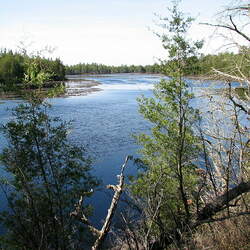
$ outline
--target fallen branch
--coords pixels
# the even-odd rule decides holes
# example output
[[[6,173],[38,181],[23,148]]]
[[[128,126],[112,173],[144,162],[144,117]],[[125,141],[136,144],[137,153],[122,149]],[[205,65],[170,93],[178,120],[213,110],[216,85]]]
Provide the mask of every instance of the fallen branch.
[[[244,212],[243,212],[232,214],[228,216],[216,218],[213,219],[213,218],[201,221],[197,221],[192,227],[193,229],[203,224],[208,223],[219,222],[230,219],[235,218],[241,216],[250,215],[250,212],[246,212],[248,211]]]
[[[221,221],[236,217],[250,214],[250,212],[248,211],[243,212],[224,217],[218,218],[212,218],[215,214],[224,210],[229,202],[235,199],[245,193],[250,192],[250,181],[248,182],[242,182],[233,188],[221,195],[201,209],[195,222],[187,225],[183,225],[183,227],[179,228],[175,228],[169,232],[165,233],[163,237],[161,237],[150,244],[150,249],[155,250],[165,249],[165,248],[173,243],[175,239],[175,237],[184,233],[190,232],[190,230],[195,230],[197,227],[206,223],[210,223],[218,221]]]
[[[126,166],[128,161],[131,157],[127,156],[124,163],[121,167],[121,172],[119,176],[118,174],[118,184],[116,185],[107,185],[107,189],[111,189],[115,192],[114,193],[107,215],[101,230],[96,229],[94,226],[92,226],[86,217],[83,213],[81,208],[82,208],[83,199],[81,196],[79,201],[75,206],[75,211],[74,211],[69,215],[73,216],[86,225],[90,230],[92,232],[98,237],[94,244],[92,248],[92,250],[96,250],[101,249],[101,247],[110,229],[112,219],[114,215],[123,190],[124,182],[124,170]]]
[[[250,182],[241,182],[240,184],[231,189],[220,196],[219,196],[213,201],[209,203],[199,212],[198,217],[198,221],[201,221],[212,218],[212,216],[221,211],[224,209],[226,204],[243,194],[243,193],[250,192]]]

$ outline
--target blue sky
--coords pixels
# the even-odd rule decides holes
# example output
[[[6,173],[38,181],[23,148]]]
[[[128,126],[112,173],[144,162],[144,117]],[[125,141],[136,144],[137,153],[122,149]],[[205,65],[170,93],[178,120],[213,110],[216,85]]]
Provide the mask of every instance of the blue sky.
[[[81,62],[94,62],[112,65],[127,64],[150,64],[156,62],[158,58],[165,58],[165,53],[160,42],[150,29],[153,30],[157,29],[155,22],[157,18],[154,13],[164,16],[171,1],[167,0],[41,0],[1,0],[0,17],[0,47],[5,47],[15,49],[22,40],[30,51],[38,50],[47,45],[57,48],[52,55],[55,57],[60,57],[65,64],[73,64]],[[198,22],[211,22],[217,12],[230,3],[230,0],[212,0],[208,1],[196,0],[183,0],[181,5],[184,11],[194,16],[197,20],[190,33],[192,37],[196,39],[209,38],[213,31],[207,27],[198,25]],[[221,41],[214,39],[208,39],[208,43],[204,47],[204,52],[206,53],[215,51]]]

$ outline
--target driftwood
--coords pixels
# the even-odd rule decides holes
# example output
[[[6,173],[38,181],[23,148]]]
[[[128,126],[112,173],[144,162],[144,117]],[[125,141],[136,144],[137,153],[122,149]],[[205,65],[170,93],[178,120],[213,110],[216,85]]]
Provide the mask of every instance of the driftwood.
[[[124,163],[121,167],[121,171],[120,175],[116,176],[118,177],[118,184],[116,185],[107,185],[107,189],[111,189],[115,192],[114,193],[108,212],[101,230],[96,229],[95,227],[91,225],[91,224],[83,213],[82,210],[83,197],[81,196],[79,201],[78,202],[75,206],[75,211],[74,211],[69,215],[74,217],[87,226],[91,232],[97,236],[97,239],[94,244],[92,248],[92,250],[96,250],[101,249],[101,247],[110,229],[112,219],[114,215],[123,190],[124,182],[124,170],[126,166],[128,161],[131,157],[127,156]]]

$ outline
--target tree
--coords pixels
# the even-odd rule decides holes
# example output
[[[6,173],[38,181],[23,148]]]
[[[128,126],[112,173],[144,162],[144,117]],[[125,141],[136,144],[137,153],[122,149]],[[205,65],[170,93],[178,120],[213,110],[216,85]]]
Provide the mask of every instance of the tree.
[[[234,72],[223,72],[223,66],[220,64],[221,70],[213,69],[218,79],[223,80],[225,87],[216,94],[209,95],[208,112],[207,116],[200,121],[200,136],[192,131],[197,120],[195,112],[188,104],[192,96],[187,93],[187,86],[183,80],[183,74],[189,53],[200,47],[201,43],[196,43],[191,47],[183,37],[191,19],[184,20],[182,15],[178,12],[175,5],[171,12],[173,18],[164,20],[168,22],[164,27],[168,28],[169,33],[163,37],[163,43],[169,54],[170,59],[167,65],[163,65],[164,72],[170,77],[170,81],[161,81],[154,91],[156,99],[146,98],[140,99],[140,112],[154,125],[150,135],[141,135],[137,138],[142,146],[143,159],[139,162],[145,169],[134,182],[132,193],[137,202],[136,206],[143,216],[141,224],[135,224],[141,228],[140,234],[136,233],[134,226],[129,225],[126,233],[131,237],[126,239],[136,246],[143,244],[145,249],[165,249],[169,244],[176,243],[180,247],[185,235],[195,231],[203,224],[230,219],[250,214],[248,205],[250,188],[249,177],[249,127],[248,123],[249,107],[249,75],[243,73],[248,64],[248,48],[241,46],[242,61],[236,57]],[[235,80],[243,87],[242,92],[232,87]],[[246,34],[242,35],[238,28],[234,26],[234,31],[247,39]],[[222,54],[221,57],[232,58],[232,54]],[[229,16],[231,25],[235,25],[233,18]],[[243,9],[238,6],[237,10],[249,10],[249,6]],[[201,148],[203,154],[198,154]],[[231,65],[226,62],[226,66]]]
[[[146,232],[142,241],[145,249],[151,249],[153,246],[156,249],[164,249],[167,245],[169,240],[173,239],[179,244],[181,235],[177,233],[188,227],[192,219],[191,213],[194,208],[195,200],[196,185],[198,181],[195,162],[198,158],[200,150],[199,143],[199,138],[195,134],[193,130],[194,125],[198,122],[198,112],[190,106],[190,102],[193,97],[188,90],[188,85],[184,78],[189,61],[190,56],[196,56],[198,50],[202,45],[201,41],[193,42],[187,39],[187,32],[193,20],[190,16],[186,18],[183,13],[178,10],[178,4],[176,1],[170,11],[171,17],[162,19],[164,22],[163,26],[167,29],[168,33],[161,36],[162,42],[164,47],[168,53],[168,63],[162,65],[163,72],[171,79],[167,80],[162,80],[155,86],[154,93],[155,98],[149,98],[143,97],[139,99],[140,113],[152,123],[151,135],[142,134],[137,137],[138,142],[142,147],[141,151],[142,157],[141,161],[145,169],[134,182],[131,188],[133,196],[142,203],[142,207],[143,220],[145,224],[143,231]],[[158,238],[157,244],[151,243]]]
[[[19,83],[21,83],[23,79],[24,69],[24,59],[21,55],[15,54],[14,55],[12,51],[5,51],[2,53],[1,51],[0,56],[0,86],[2,82],[3,85],[13,85]]]
[[[56,83],[53,81],[61,81],[65,80],[65,67],[59,59],[54,60],[45,58],[38,55],[32,56],[27,54],[23,48],[23,53],[17,52],[13,53],[10,49],[9,51],[5,49],[0,51],[0,90],[7,91],[15,90],[16,91],[26,88],[56,87]]]
[[[207,24],[223,32],[223,36],[231,45],[238,49],[238,54],[233,57],[225,57],[225,62],[230,67],[219,67],[215,65],[212,66],[213,77],[220,80],[224,85],[219,97],[211,99],[209,106],[208,126],[204,127],[203,131],[206,136],[212,139],[204,141],[210,163],[214,167],[213,178],[214,188],[215,194],[213,198],[221,205],[217,207],[216,202],[207,205],[207,210],[203,210],[203,215],[208,219],[211,213],[215,214],[217,210],[221,211],[226,208],[226,218],[236,217],[240,215],[245,215],[249,214],[249,209],[247,203],[249,201],[250,183],[249,175],[250,157],[249,151],[250,147],[249,134],[249,100],[250,102],[249,47],[250,35],[245,28],[249,25],[249,13],[250,7],[249,3],[242,4],[240,1],[236,1],[233,5],[223,11],[219,16],[220,18],[217,24]],[[236,206],[232,205],[234,199]],[[228,52],[224,55],[230,55]],[[235,81],[237,84],[235,88]]]
[[[86,157],[84,149],[70,144],[67,138],[67,134],[69,129],[69,124],[63,122],[58,118],[51,118],[48,113],[49,105],[39,99],[34,100],[20,105],[13,111],[13,119],[1,128],[8,141],[8,146],[3,151],[0,158],[5,170],[12,175],[7,183],[1,185],[6,194],[9,206],[9,210],[1,213],[1,221],[7,230],[2,242],[4,249],[78,249],[79,245],[79,238],[81,234],[81,228],[76,221],[71,219],[69,215],[75,202],[82,195],[88,196],[91,189],[96,187],[98,182],[90,173],[90,160]],[[89,215],[89,208],[85,207],[85,212]]]

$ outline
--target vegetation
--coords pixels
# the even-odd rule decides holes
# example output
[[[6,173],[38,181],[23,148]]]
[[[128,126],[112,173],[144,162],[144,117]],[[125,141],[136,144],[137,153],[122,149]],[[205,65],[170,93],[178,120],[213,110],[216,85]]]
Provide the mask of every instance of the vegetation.
[[[156,64],[152,65],[148,65],[144,66],[140,65],[133,65],[127,66],[129,65],[113,66],[109,66],[101,64],[92,63],[90,64],[89,64],[82,63],[70,66],[66,66],[66,73],[69,74],[101,74],[122,73],[159,73],[159,65]]]
[[[0,90],[2,89],[3,91],[19,89],[26,88],[35,88],[43,86],[43,87],[56,85],[52,82],[65,80],[65,67],[59,59],[54,60],[45,58],[38,56],[29,56],[25,54],[17,53],[12,52],[5,49],[0,52]]]
[[[60,60],[60,59],[53,60],[44,58],[40,56],[29,56],[25,54],[9,51],[5,49],[0,52],[0,90],[4,91],[11,90],[16,90],[43,87],[52,87],[56,85],[55,82],[65,80],[65,74],[100,74],[123,73],[162,73],[166,74],[165,69],[167,68],[171,68],[173,61],[170,59],[158,64],[148,65],[144,66],[140,65],[133,65],[109,66],[95,63],[89,64],[82,63],[70,66],[64,66]],[[231,73],[234,71],[236,63],[238,64],[245,65],[241,68],[243,75],[249,75],[249,59],[246,55],[249,48],[242,46],[237,54],[225,52],[217,55],[190,55],[186,59],[187,63],[183,69],[184,76],[209,76],[213,75],[213,68],[226,72]]]
[[[169,59],[164,68],[164,73],[172,79],[170,80],[163,80],[155,86],[154,93],[155,98],[139,98],[140,112],[145,118],[151,122],[153,126],[151,135],[142,134],[137,137],[139,144],[143,146],[141,152],[143,156],[142,161],[146,171],[140,174],[132,186],[132,192],[136,200],[140,200],[139,207],[144,207],[142,217],[146,218],[144,231],[145,235],[142,241],[145,249],[150,249],[155,246],[150,245],[155,239],[159,239],[158,249],[163,249],[171,238],[178,242],[178,237],[181,237],[172,228],[184,228],[188,226],[192,218],[191,214],[194,207],[195,193],[198,180],[195,162],[199,156],[200,149],[199,144],[199,140],[193,129],[199,118],[197,111],[190,106],[190,101],[193,96],[189,94],[187,88],[188,86],[184,79],[185,74],[189,61],[189,57],[197,55],[197,50],[202,47],[202,41],[192,42],[187,39],[186,34],[192,22],[191,18],[185,18],[183,13],[179,12],[175,4],[171,11],[171,19],[165,19],[168,33],[164,34],[162,37],[163,46],[167,49]],[[164,234],[169,239],[162,239]]]
[[[242,46],[238,53],[228,52],[222,52],[218,54],[210,55],[202,55],[204,54],[196,55],[191,55],[186,59],[187,63],[184,67],[183,72],[185,76],[213,76],[213,68],[225,71],[231,73],[234,71],[236,63],[244,65],[241,69],[245,75],[249,75],[250,70],[250,66],[247,58],[245,58],[247,47]],[[66,66],[66,74],[101,74],[124,73],[165,73],[165,68],[170,68],[172,63],[173,63],[171,59],[169,59],[159,64],[148,65],[144,66],[140,65],[132,65],[110,66],[99,64],[94,63],[90,64],[81,63],[76,65]]]
[[[70,144],[67,139],[67,133],[69,126],[58,118],[51,118],[48,114],[48,104],[36,98],[29,102],[18,106],[13,112],[13,119],[1,128],[8,140],[9,144],[3,151],[1,155],[1,161],[6,171],[11,174],[11,178],[7,182],[2,184],[2,188],[5,192],[8,202],[9,210],[1,213],[1,221],[8,231],[2,238],[1,245],[5,249],[78,249],[82,235],[80,227],[76,221],[72,220],[69,215],[76,201],[80,195],[84,194],[88,196],[90,190],[96,187],[98,183],[96,179],[90,174],[90,161],[85,155],[84,149]],[[90,209],[85,207],[86,214],[89,215]],[[77,231],[74,229],[78,227]]]
[[[136,161],[142,169],[136,177],[132,178],[128,189],[130,196],[127,202],[132,205],[133,210],[132,217],[121,215],[124,223],[120,238],[116,235],[116,248],[139,249],[200,249],[207,245],[215,249],[228,249],[249,248],[249,203],[250,199],[249,160],[250,151],[249,130],[249,103],[250,99],[249,60],[249,46],[242,46],[236,38],[233,42],[239,50],[237,54],[225,53],[204,56],[197,53],[204,43],[200,41],[193,42],[186,36],[193,19],[184,15],[178,8],[179,1],[175,1],[168,17],[161,20],[167,32],[160,36],[164,47],[168,53],[168,59],[159,66],[125,66],[116,67],[94,64],[81,64],[66,67],[70,74],[90,73],[160,72],[170,77],[156,85],[153,98],[139,97],[139,111],[152,125],[151,133],[135,136],[141,147],[141,158]],[[83,149],[70,144],[67,139],[68,125],[57,118],[51,118],[48,114],[48,105],[37,96],[31,100],[20,105],[13,111],[13,120],[3,126],[2,130],[8,141],[8,145],[3,151],[0,157],[6,171],[12,174],[12,178],[0,184],[9,203],[9,210],[1,213],[0,218],[7,230],[0,240],[2,249],[81,249],[85,247],[83,239],[91,232],[96,238],[92,250],[100,249],[110,229],[113,216],[124,187],[124,169],[130,157],[127,157],[121,169],[117,185],[107,185],[115,192],[101,231],[92,226],[87,218],[91,209],[82,205],[84,197],[90,195],[99,182],[90,173],[90,161],[86,157]],[[2,86],[15,86],[21,82],[31,88],[41,88],[46,82],[58,79],[64,75],[64,68],[60,61],[54,61],[38,57],[33,58],[11,52],[3,51],[0,58],[0,73]],[[207,112],[201,113],[191,106],[194,95],[190,94],[185,75],[209,75],[223,82],[224,88],[217,96],[207,90],[202,101],[206,102]],[[235,5],[226,10],[223,17],[218,24],[206,24],[234,32],[249,43],[250,39],[249,35],[241,31],[236,20],[248,19],[249,5]],[[243,86],[235,90],[232,85],[236,80]],[[212,240],[217,242],[217,247]]]
[[[133,208],[136,208],[141,216],[139,220],[132,217],[128,217],[124,219],[126,225],[122,235],[121,242],[126,242],[130,249],[181,249],[185,247],[200,249],[204,246],[198,242],[206,243],[209,239],[208,234],[214,234],[213,239],[218,240],[219,248],[213,245],[210,238],[209,246],[216,249],[238,249],[239,246],[245,249],[249,247],[249,226],[247,220],[250,213],[248,205],[250,188],[249,173],[249,127],[247,123],[249,98],[249,72],[243,73],[249,65],[248,52],[245,46],[236,45],[241,48],[241,60],[235,60],[229,63],[225,61],[225,65],[234,64],[234,68],[221,67],[217,68],[212,67],[213,77],[224,81],[225,91],[218,97],[208,93],[202,99],[207,102],[208,112],[199,116],[189,105],[192,96],[187,92],[187,85],[183,78],[190,56],[201,46],[200,42],[191,44],[185,35],[192,19],[186,18],[177,8],[178,4],[175,2],[168,18],[164,18],[167,33],[162,36],[163,45],[167,49],[170,60],[162,67],[166,75],[171,76],[170,81],[161,81],[155,88],[154,92],[155,98],[139,98],[140,111],[145,118],[151,122],[153,127],[150,135],[143,134],[138,136],[138,141],[142,148],[142,158],[137,161],[144,171],[139,174],[138,178],[132,179],[132,184],[130,192],[134,200]],[[244,98],[240,97],[238,93],[232,89],[232,82],[236,80],[247,86],[244,93]],[[244,7],[238,6],[234,9],[229,9],[228,14],[237,9],[239,14],[244,16]],[[216,236],[217,230],[221,230],[223,227],[227,227],[225,231],[235,230],[229,235],[225,232]],[[238,31],[230,13],[229,18],[231,23],[230,30],[234,29]],[[232,54],[228,53],[225,57],[227,61],[232,59]],[[233,234],[236,238],[235,242],[228,240]],[[223,24],[218,26],[224,28],[229,26]],[[248,37],[245,33],[243,37]]]

